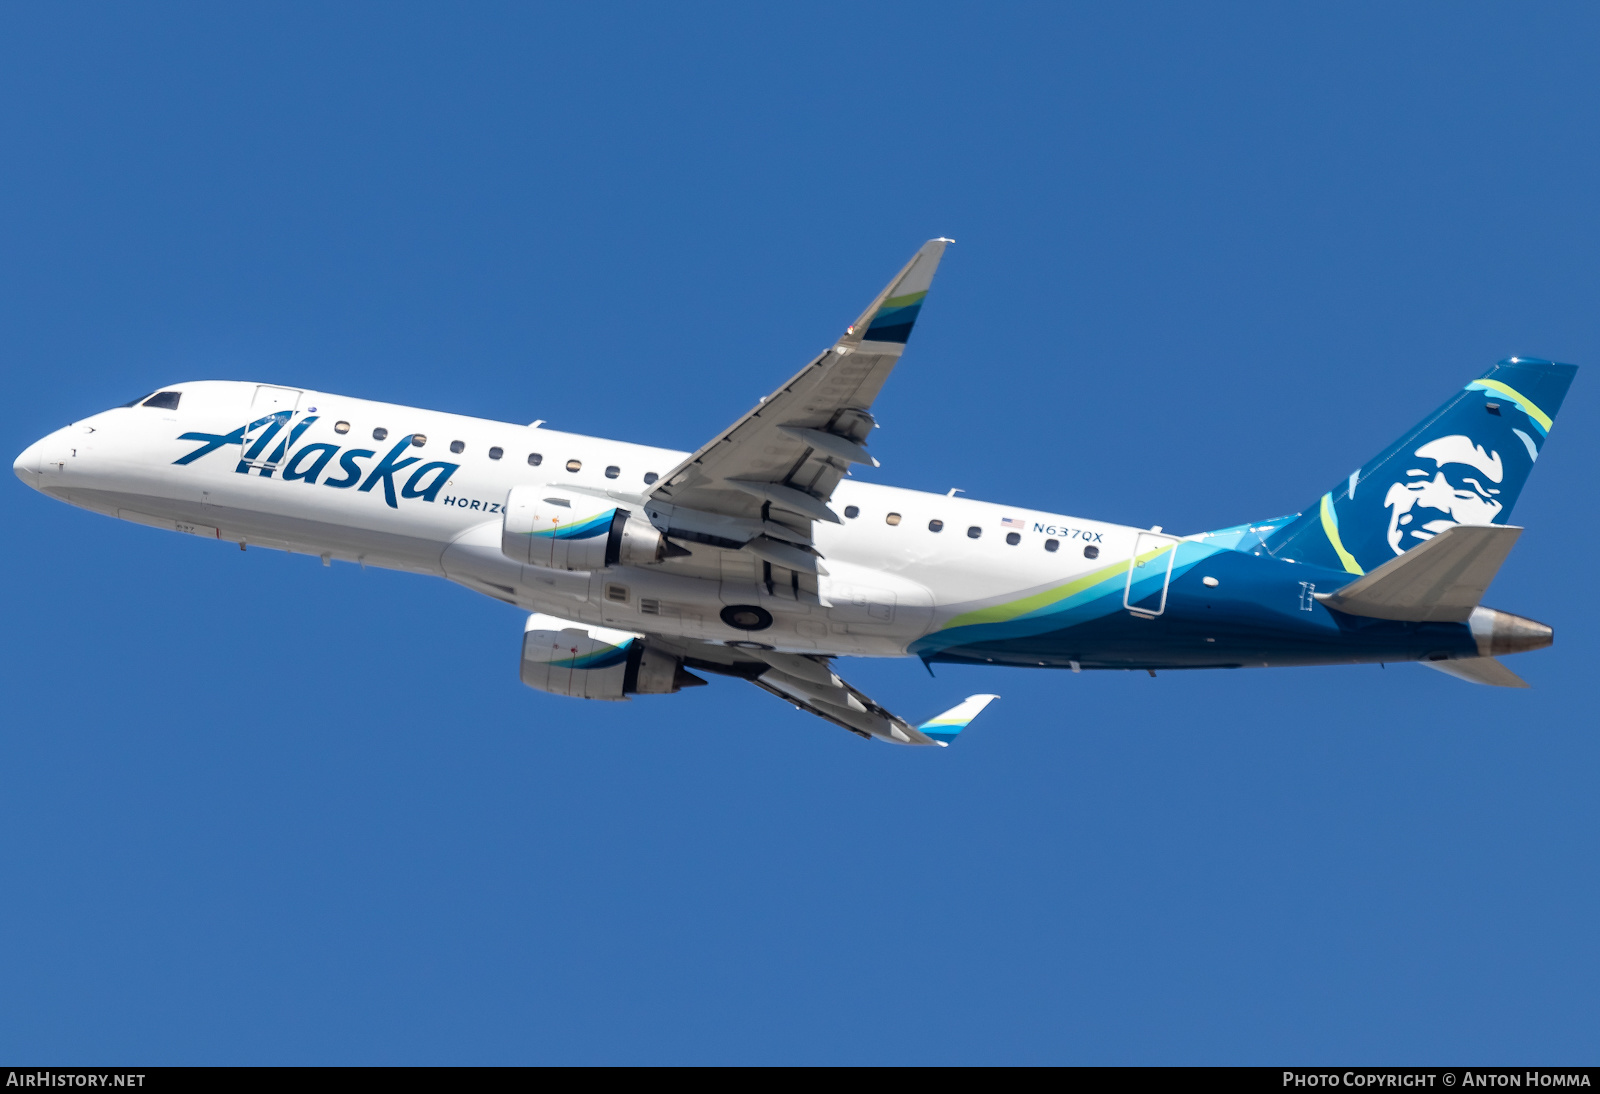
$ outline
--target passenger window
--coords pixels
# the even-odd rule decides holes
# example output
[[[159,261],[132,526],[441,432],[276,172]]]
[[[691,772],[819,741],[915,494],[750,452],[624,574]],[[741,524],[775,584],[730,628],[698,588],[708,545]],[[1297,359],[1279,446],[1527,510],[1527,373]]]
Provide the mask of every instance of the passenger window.
[[[382,441],[386,439],[388,435],[387,428],[379,427],[373,430],[372,434],[373,440]]]
[[[970,526],[967,530],[967,535],[969,538],[976,539],[980,538],[982,534],[982,529],[978,526]]]
[[[337,421],[334,426],[335,432],[339,434],[346,434],[350,432],[351,424],[347,421]]]
[[[942,520],[937,519],[929,520],[928,527],[928,531],[936,533],[942,531],[943,525]]]
[[[410,442],[412,446],[419,447],[425,446],[427,438],[424,434],[413,434],[410,438]]]
[[[174,410],[178,409],[181,393],[176,391],[163,391],[155,394],[146,399],[142,405],[153,408]]]
[[[528,465],[533,466],[539,466],[542,462],[542,454],[538,453],[530,453],[527,458]]]
[[[1006,543],[1014,546],[1020,544],[1020,534],[1016,532],[1011,532],[1006,535]]]
[[[616,479],[620,474],[620,468],[614,464],[606,468],[605,475],[608,479]]]
[[[844,516],[851,519],[858,517],[860,512],[859,507],[852,505],[844,508]]]
[[[491,460],[500,460],[503,456],[503,449],[497,445],[488,449],[488,455]]]
[[[450,451],[454,454],[459,454],[463,452],[465,448],[464,442],[459,440],[455,440],[450,443]]]
[[[574,458],[567,461],[565,466],[568,472],[575,473],[581,470],[582,464],[580,460]]]
[[[1060,543],[1058,539],[1046,539],[1044,546],[1046,551],[1054,553],[1059,550]]]
[[[886,515],[886,524],[893,526],[900,525],[902,518],[901,514],[892,512]]]
[[[1098,558],[1100,552],[1098,546],[1085,546],[1083,553],[1086,558],[1093,559]]]
[[[647,472],[643,477],[644,483],[648,485],[653,484],[660,478],[656,472]]]

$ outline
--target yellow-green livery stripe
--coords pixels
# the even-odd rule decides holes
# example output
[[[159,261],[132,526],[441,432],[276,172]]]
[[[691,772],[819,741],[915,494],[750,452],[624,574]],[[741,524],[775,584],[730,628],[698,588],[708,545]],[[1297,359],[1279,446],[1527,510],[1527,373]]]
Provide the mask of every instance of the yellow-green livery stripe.
[[[1345,548],[1340,538],[1336,517],[1333,507],[1331,494],[1326,493],[1321,497],[1320,508],[1321,524],[1326,535],[1346,571],[1353,574],[1362,575],[1364,571],[1353,556]]]
[[[1497,380],[1479,379],[1468,385],[1468,389],[1492,390],[1512,399],[1526,413],[1532,418],[1548,433],[1553,424],[1552,419],[1530,400],[1508,385]]]
[[[1042,609],[1066,599],[1126,570],[1127,562],[1119,562],[1093,571],[1064,585],[1049,589],[1025,598],[976,610],[953,618],[940,629],[952,629],[958,627],[1005,622]],[[1175,545],[1168,544],[1136,557],[1135,562],[1147,562],[1163,552],[1174,549]]]
[[[1124,567],[1125,562],[1099,569],[1058,587],[1052,588],[1019,600],[976,610],[956,617],[947,622],[943,629],[973,625],[1003,622],[1039,610],[1091,587],[1110,576],[1112,571]]]

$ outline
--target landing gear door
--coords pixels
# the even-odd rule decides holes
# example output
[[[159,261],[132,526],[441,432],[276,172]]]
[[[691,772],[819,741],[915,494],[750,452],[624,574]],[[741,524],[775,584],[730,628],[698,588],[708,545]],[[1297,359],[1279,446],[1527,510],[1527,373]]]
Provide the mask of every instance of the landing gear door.
[[[268,385],[258,385],[251,404],[249,421],[241,449],[241,469],[273,470],[280,461],[271,458],[278,453],[278,447],[285,435],[284,431],[297,408],[302,394],[302,390]]]
[[[1179,539],[1153,532],[1142,532],[1137,535],[1133,557],[1129,560],[1123,605],[1131,612],[1146,617],[1160,616],[1165,610],[1167,594]]]

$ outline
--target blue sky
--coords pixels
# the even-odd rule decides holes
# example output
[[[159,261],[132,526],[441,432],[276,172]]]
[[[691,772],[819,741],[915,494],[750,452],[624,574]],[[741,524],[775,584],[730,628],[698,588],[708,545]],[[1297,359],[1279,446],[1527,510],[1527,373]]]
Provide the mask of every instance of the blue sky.
[[[848,678],[907,717],[927,716],[978,690],[1004,696],[953,748],[927,753],[865,744],[736,682],[624,704],[579,704],[520,686],[516,611],[442,582],[191,540],[71,509],[12,483],[1,488],[0,1057],[44,1063],[872,1062],[877,1063],[1574,1062],[1600,1049],[1596,769],[1594,507],[1600,391],[1582,370],[1515,516],[1526,532],[1487,601],[1554,625],[1555,647],[1511,660],[1532,691],[1481,689],[1414,666],[1164,674],[1019,672],[849,661]],[[11,4],[0,10],[0,436],[12,452],[65,423],[178,379],[251,378],[692,449],[823,348],[926,237],[955,237],[905,360],[878,403],[874,480],[1188,532],[1299,510],[1500,357],[1599,361],[1595,10],[1583,5],[952,5],[655,6]]]

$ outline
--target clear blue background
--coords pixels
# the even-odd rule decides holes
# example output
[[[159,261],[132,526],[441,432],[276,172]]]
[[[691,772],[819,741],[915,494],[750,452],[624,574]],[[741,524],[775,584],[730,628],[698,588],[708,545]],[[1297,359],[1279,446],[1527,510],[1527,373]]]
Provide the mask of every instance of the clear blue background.
[[[1593,1062],[1600,1047],[1595,692],[1597,385],[1581,371],[1515,518],[1529,527],[1488,601],[1555,625],[1556,647],[1511,660],[1532,691],[1486,690],[1413,666],[1161,674],[1066,674],[848,661],[848,678],[905,716],[926,716],[977,690],[1005,696],[949,751],[871,746],[736,682],[619,705],[585,704],[528,691],[516,679],[521,615],[445,582],[221,546],[101,518],[1,483],[0,1054],[7,1062]],[[1596,10],[1586,5],[1065,5],[527,6],[10,4],[0,9],[0,431],[8,455],[62,424],[178,379],[257,379],[693,449],[825,345],[926,237],[955,237],[905,361],[878,403],[877,480],[1188,532],[1298,510],[1500,357],[1600,362]]]

